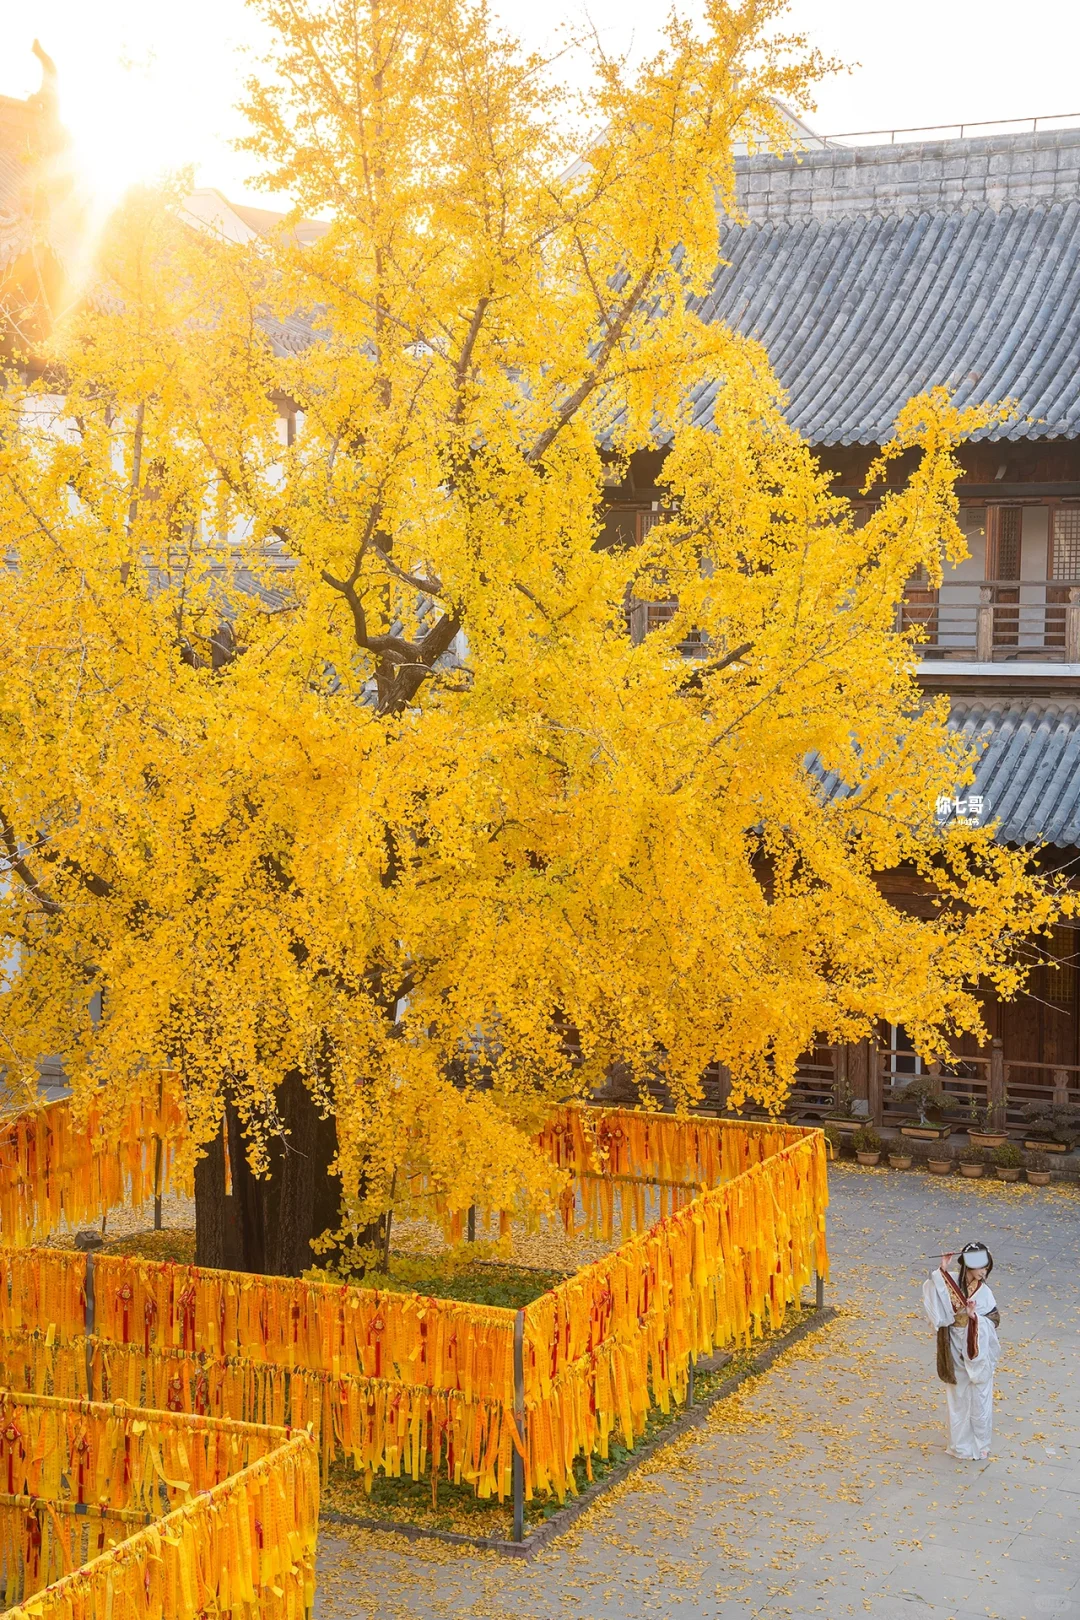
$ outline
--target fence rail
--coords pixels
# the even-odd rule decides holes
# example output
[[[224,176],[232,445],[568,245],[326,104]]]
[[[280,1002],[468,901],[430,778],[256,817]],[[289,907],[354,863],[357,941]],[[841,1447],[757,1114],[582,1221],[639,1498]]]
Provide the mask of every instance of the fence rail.
[[[1080,663],[1080,582],[1072,580],[946,580],[935,589],[910,586],[897,610],[897,630],[918,632],[921,655],[926,660],[962,660],[982,662],[1026,661]]]
[[[1031,1103],[1080,1107],[1080,1065],[1065,1065],[1006,1058],[1002,1041],[994,1040],[988,1053],[920,1067],[920,1072],[932,1076],[949,1102],[942,1119],[960,1129],[983,1120],[1018,1137],[1025,1133],[1025,1111]],[[871,1044],[868,1054],[866,1106],[870,1122],[877,1125],[909,1122],[914,1115],[898,1101],[898,1093],[916,1077],[916,1057],[911,1051]],[[840,1106],[846,1089],[851,1089],[847,1073],[848,1048],[818,1047],[812,1059],[800,1064],[790,1104],[794,1114],[823,1119]]]
[[[65,1223],[73,1229],[84,1222],[100,1219],[108,1210],[124,1202],[136,1209],[154,1206],[159,1217],[162,1191],[191,1191],[177,1172],[177,1150],[185,1134],[186,1122],[179,1094],[156,1074],[134,1080],[120,1112],[111,1117],[97,1101],[81,1115],[67,1096],[20,1114],[0,1125],[0,1243],[7,1246],[33,1243],[59,1230]]]
[[[0,1394],[0,1580],[10,1620],[97,1620],[101,1616],[141,1616],[148,1620],[195,1620],[209,1612],[247,1620],[295,1620],[312,1613],[318,1505],[317,1460],[311,1438],[282,1429],[3,1390]]]
[[[552,1120],[540,1141],[573,1178],[561,1219],[612,1237],[618,1223],[624,1241],[615,1252],[520,1312],[327,1282],[259,1276],[54,1249],[0,1249],[0,1378],[17,1389],[299,1427],[311,1426],[325,1469],[342,1454],[371,1482],[375,1474],[448,1477],[485,1497],[514,1498],[516,1521],[535,1492],[575,1492],[575,1462],[607,1451],[612,1438],[633,1447],[650,1407],[684,1399],[692,1359],[726,1343],[746,1342],[799,1300],[804,1286],[827,1275],[825,1155],[821,1133],[809,1129],[574,1107]],[[663,1205],[648,1212],[639,1192],[648,1180]],[[657,1211],[668,1218],[646,1229]]]
[[[815,138],[826,144],[857,140],[872,140],[876,143],[886,136],[890,145],[915,137],[964,138],[974,132],[987,134],[1003,132],[1037,132],[1040,127],[1068,128],[1080,124],[1080,113],[1055,115],[1039,115],[1031,117],[996,120],[972,121],[900,128],[850,131],[826,134]]]
[[[1080,663],[1080,580],[964,580],[946,579],[937,588],[910,585],[896,610],[895,627],[899,632],[916,632],[921,657],[933,661]],[[659,601],[631,601],[628,612],[631,640],[639,644],[649,633],[671,622],[679,608],[676,598]],[[710,651],[708,640],[699,631],[690,630],[676,649],[687,658],[704,658]]]

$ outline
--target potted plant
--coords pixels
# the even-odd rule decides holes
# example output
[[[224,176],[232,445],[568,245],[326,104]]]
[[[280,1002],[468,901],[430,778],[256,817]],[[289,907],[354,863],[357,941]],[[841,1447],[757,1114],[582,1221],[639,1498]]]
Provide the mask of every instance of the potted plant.
[[[1050,1161],[1047,1155],[1041,1152],[1035,1151],[1028,1154],[1026,1162],[1026,1173],[1028,1182],[1037,1185],[1047,1185],[1050,1181]]]
[[[944,1175],[950,1174],[953,1166],[953,1159],[951,1154],[948,1150],[941,1147],[936,1147],[929,1150],[926,1161],[927,1169],[931,1174]]]
[[[998,1178],[1004,1181],[1015,1181],[1019,1179],[1023,1158],[1023,1154],[1016,1143],[1006,1140],[992,1150],[991,1156],[996,1167]]]
[[[1071,1151],[1080,1135],[1080,1108],[1066,1104],[1054,1104],[1041,1100],[1027,1104],[1023,1111],[1027,1126],[1024,1140],[1025,1146],[1042,1153],[1063,1154]]]
[[[901,1126],[901,1135],[926,1140],[935,1140],[949,1135],[951,1127],[929,1116],[939,1114],[948,1106],[948,1100],[941,1090],[936,1078],[929,1075],[918,1075],[893,1095],[893,1101],[903,1107],[918,1110],[918,1123],[908,1123]]]
[[[822,1126],[823,1134],[828,1144],[830,1158],[839,1158],[843,1141],[842,1134],[834,1123],[827,1122]]]
[[[910,1170],[913,1160],[912,1151],[901,1143],[898,1143],[888,1151],[888,1162],[891,1167],[898,1170]]]
[[[984,1149],[968,1147],[959,1154],[959,1166],[961,1175],[971,1178],[982,1177],[986,1163]]]
[[[880,1160],[882,1148],[882,1139],[872,1125],[863,1125],[853,1134],[852,1143],[859,1163],[868,1166],[876,1166]]]
[[[861,1113],[855,1110],[853,1092],[845,1077],[840,1077],[837,1082],[835,1090],[835,1106],[825,1117],[825,1123],[833,1127],[838,1136],[851,1137],[867,1123],[866,1109],[868,1105],[863,1101]]]
[[[994,1109],[988,1106],[981,1110],[976,1109],[974,1094],[972,1092],[969,1122],[967,1129],[969,1146],[987,1149],[994,1149],[1007,1143],[1008,1139],[1007,1131],[994,1129]]]

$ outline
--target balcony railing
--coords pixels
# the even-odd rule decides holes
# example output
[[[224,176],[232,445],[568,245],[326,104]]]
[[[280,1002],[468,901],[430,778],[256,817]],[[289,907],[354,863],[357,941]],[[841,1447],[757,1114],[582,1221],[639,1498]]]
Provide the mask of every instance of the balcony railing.
[[[1002,1042],[994,1040],[987,1054],[957,1059],[947,1064],[930,1064],[926,1070],[949,1102],[942,1117],[958,1130],[987,1119],[988,1112],[994,1126],[1016,1136],[1026,1135],[1025,1109],[1034,1102],[1054,1107],[1080,1107],[1080,1066],[1034,1062],[1018,1054],[1006,1056]],[[800,1064],[791,1099],[792,1112],[799,1118],[824,1118],[834,1111],[848,1083],[846,1053],[841,1047],[819,1047]],[[894,1098],[915,1077],[915,1058],[910,1051],[874,1046],[868,1054],[867,1097],[862,1106],[870,1123],[894,1125],[910,1120],[910,1113]]]
[[[920,657],[928,661],[1080,663],[1080,580],[1042,580],[946,580],[936,589],[911,583],[897,611],[896,628],[901,631],[918,630]],[[627,608],[631,640],[641,642],[649,632],[670,621],[678,609],[676,599],[660,601],[631,600]],[[691,632],[678,648],[687,657],[703,657],[708,651],[708,642],[699,632]]]
[[[984,663],[1022,661],[1080,664],[1080,580],[944,581],[937,590],[912,583],[897,613],[897,629],[921,632],[920,652],[924,660],[954,660]]]
[[[674,616],[679,605],[676,598],[659,601],[631,600],[628,607],[628,617],[631,639],[635,644],[641,643],[649,632],[669,622]],[[683,656],[691,658],[703,658],[709,650],[708,642],[700,632],[690,631],[685,639],[678,644],[678,650]]]

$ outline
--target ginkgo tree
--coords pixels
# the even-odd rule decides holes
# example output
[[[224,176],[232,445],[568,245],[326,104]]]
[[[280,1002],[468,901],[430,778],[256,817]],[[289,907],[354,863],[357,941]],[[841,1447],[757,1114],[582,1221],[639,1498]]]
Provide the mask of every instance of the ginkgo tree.
[[[790,136],[778,99],[803,104],[826,63],[781,33],[778,0],[709,1],[701,30],[673,18],[659,53],[635,72],[597,51],[582,106],[469,0],[257,0],[277,43],[250,95],[248,145],[265,181],[329,227],[239,245],[193,227],[175,197],[135,195],[108,227],[92,283],[56,334],[38,382],[11,377],[0,401],[0,534],[10,565],[0,580],[0,831],[10,878],[1,906],[9,953],[2,1030],[9,1079],[60,1051],[78,1097],[99,1094],[117,1122],[131,1090],[170,1070],[185,1088],[202,1262],[297,1273],[324,1230],[366,1246],[394,1210],[541,1210],[559,1189],[529,1139],[554,1103],[593,1089],[616,1064],[641,1081],[660,1070],[678,1102],[692,1102],[710,1061],[732,1069],[735,1097],[780,1105],[800,1054],[815,1038],[859,1039],[882,1017],[906,1026],[929,1055],[979,1024],[978,984],[1019,987],[1015,942],[1052,922],[1062,898],[984,830],[938,828],[933,803],[970,772],[940,704],[920,701],[911,639],[893,631],[905,579],[958,553],[954,447],[984,420],[937,392],[907,407],[893,448],[918,451],[916,470],[859,528],[783,415],[784,401],[760,347],[697,313],[736,211],[732,150],[739,138],[781,148]],[[638,548],[600,547],[604,484],[636,450],[666,444],[667,516]],[[900,913],[882,897],[876,875],[905,861],[920,870],[939,902],[930,920]],[[675,618],[636,645],[627,632],[628,601],[677,597]],[[702,382],[718,382],[713,422],[691,427],[684,402]],[[690,664],[677,649],[692,628],[705,652]],[[236,1232],[224,1223],[226,1143]]]

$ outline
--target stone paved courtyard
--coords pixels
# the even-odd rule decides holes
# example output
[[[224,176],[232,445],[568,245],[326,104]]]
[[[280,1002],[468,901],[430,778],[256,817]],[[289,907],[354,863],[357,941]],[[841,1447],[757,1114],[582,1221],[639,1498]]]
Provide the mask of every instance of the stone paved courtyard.
[[[628,1620],[732,1620],[736,1617],[874,1616],[877,1620],[1080,1619],[1080,1342],[1077,1337],[1080,1201],[1071,1189],[1033,1189],[842,1166],[833,1168],[830,1240],[834,1271],[830,1297],[844,1315],[711,1417],[705,1429],[665,1451],[531,1565],[407,1544],[395,1536],[360,1533],[322,1536],[318,1620]],[[934,1374],[934,1341],[917,1308],[927,1254],[975,1238],[987,1240],[995,1256],[994,1286],[1002,1313],[1003,1358],[997,1377],[995,1454],[985,1463],[958,1464],[944,1455],[944,1399]]]

